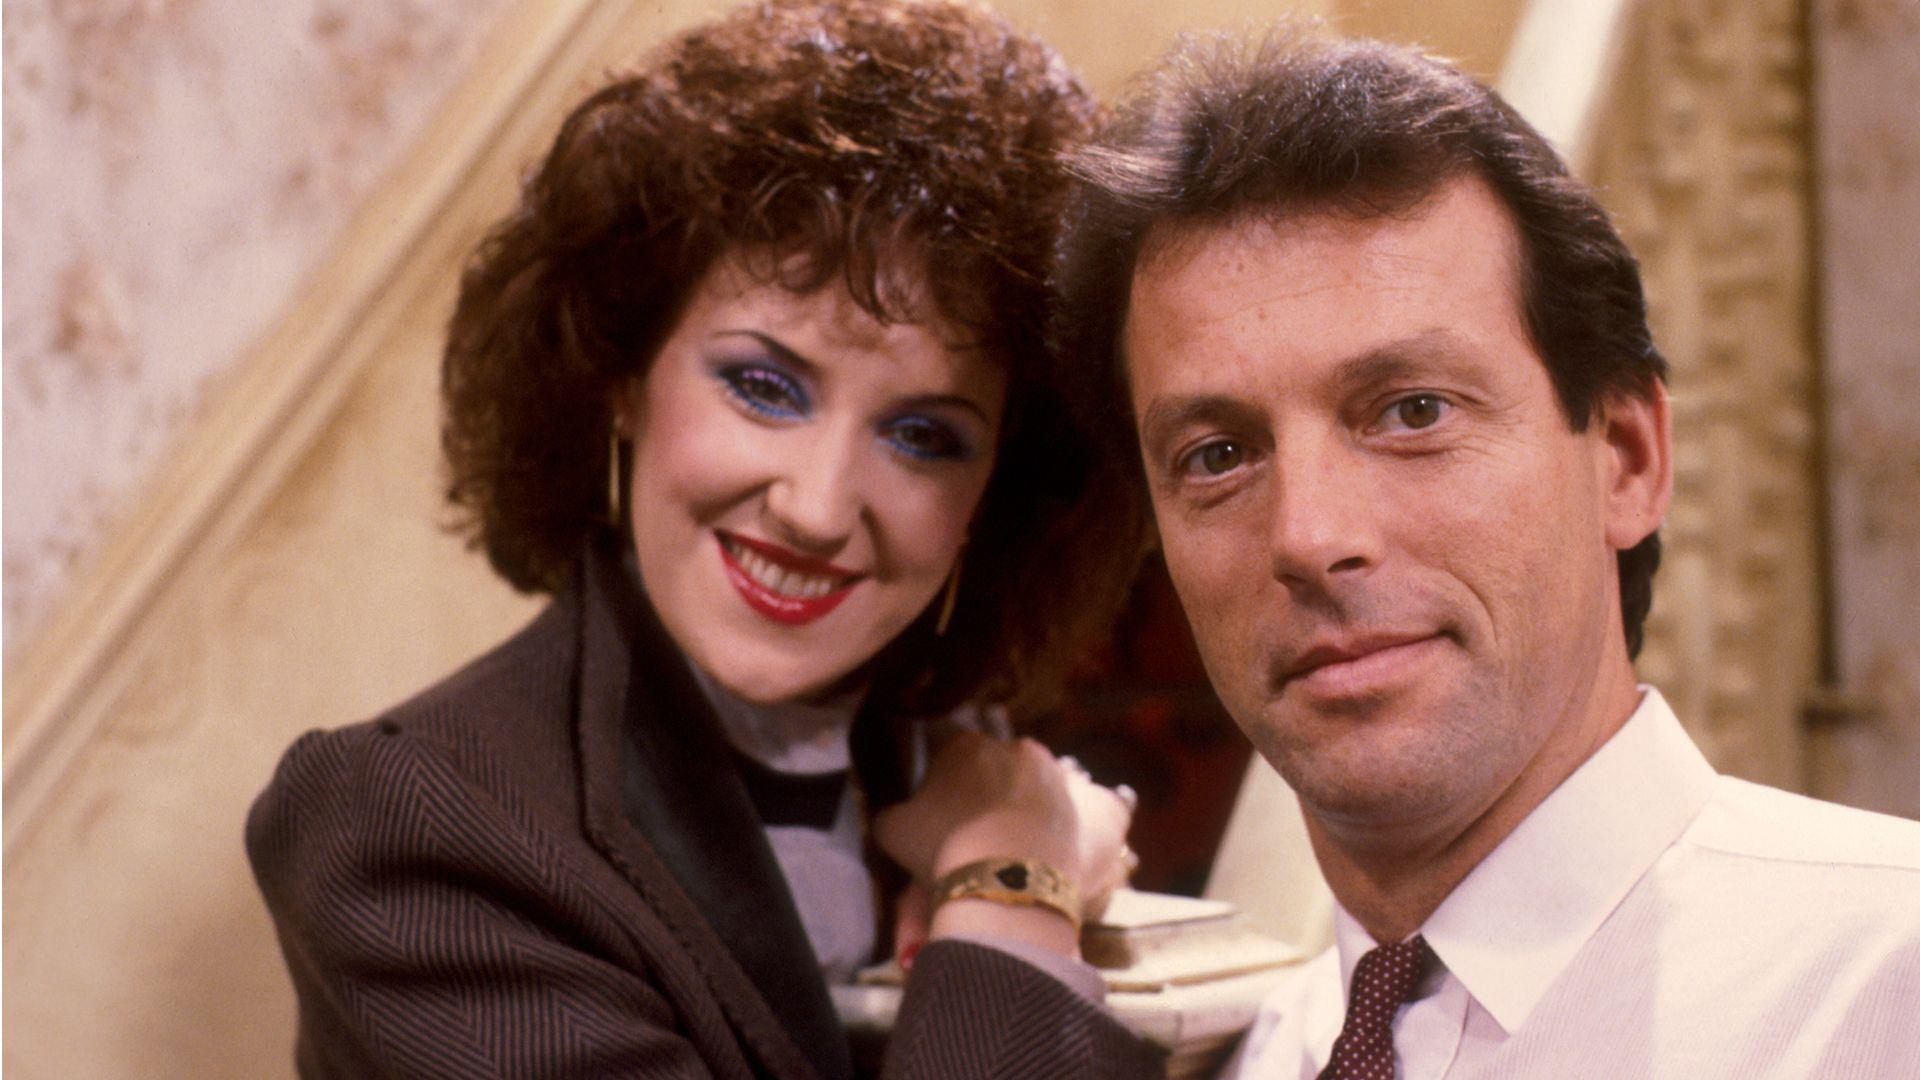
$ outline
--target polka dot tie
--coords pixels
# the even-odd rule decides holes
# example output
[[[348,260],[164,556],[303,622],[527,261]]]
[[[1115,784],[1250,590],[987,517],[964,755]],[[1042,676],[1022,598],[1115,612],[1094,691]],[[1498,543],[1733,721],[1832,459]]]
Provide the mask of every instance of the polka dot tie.
[[[1352,974],[1345,1020],[1326,1067],[1319,1073],[1319,1080],[1395,1080],[1395,1065],[1391,1025],[1400,1006],[1405,1003],[1436,956],[1422,937],[1417,935],[1396,944],[1376,947],[1361,957]]]

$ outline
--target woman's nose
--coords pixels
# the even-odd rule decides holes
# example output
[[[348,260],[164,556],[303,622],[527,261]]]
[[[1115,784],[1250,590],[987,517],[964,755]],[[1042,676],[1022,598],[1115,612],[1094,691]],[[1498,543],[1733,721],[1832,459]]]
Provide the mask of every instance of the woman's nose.
[[[845,434],[819,438],[780,464],[766,495],[766,506],[775,526],[797,545],[817,552],[839,548],[851,535],[864,510],[859,473],[861,467],[858,440]]]

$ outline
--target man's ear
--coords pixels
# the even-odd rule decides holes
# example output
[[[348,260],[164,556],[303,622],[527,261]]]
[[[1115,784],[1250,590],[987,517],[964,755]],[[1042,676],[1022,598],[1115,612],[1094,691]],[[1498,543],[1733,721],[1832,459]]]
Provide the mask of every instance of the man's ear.
[[[1605,445],[1603,482],[1608,496],[1606,527],[1607,542],[1616,550],[1629,550],[1658,528],[1665,515],[1672,492],[1672,465],[1669,398],[1664,384],[1656,379],[1647,393],[1623,390],[1607,394],[1596,422]]]

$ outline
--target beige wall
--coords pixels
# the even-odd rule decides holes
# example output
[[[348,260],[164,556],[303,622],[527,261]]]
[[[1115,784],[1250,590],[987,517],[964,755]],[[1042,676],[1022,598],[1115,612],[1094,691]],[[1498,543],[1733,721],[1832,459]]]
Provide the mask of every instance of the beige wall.
[[[1466,70],[1491,83],[1499,77],[1506,58],[1506,50],[1525,7],[1523,0],[1427,0],[1418,4],[1399,0],[1340,0],[1333,13],[1333,23],[1345,32],[1420,45],[1452,60]]]
[[[400,331],[388,343],[396,362],[375,367],[351,391],[319,443],[262,511],[216,558],[194,561],[170,603],[148,616],[160,638],[129,656],[128,686],[101,705],[111,714],[23,837],[10,844],[4,869],[5,1073],[15,1077],[265,1077],[290,1073],[291,996],[266,917],[243,864],[239,834],[246,806],[288,741],[305,728],[357,719],[399,700],[456,655],[475,653],[528,614],[527,604],[499,587],[452,539],[434,528],[433,430],[434,334]],[[423,311],[445,310],[443,287],[419,298]]]
[[[1744,777],[1793,789],[1805,789],[1802,705],[1820,682],[1821,591],[1815,397],[1819,366],[1812,332],[1805,49],[1796,0],[1754,0],[1716,15],[1709,33],[1690,0],[1642,0],[1597,143],[1591,175],[1642,264],[1655,338],[1672,366],[1675,494],[1663,533],[1665,546],[1640,674],[1663,689],[1716,766]]]
[[[6,173],[4,191],[4,631],[7,653],[41,627],[110,534],[125,525],[146,481],[257,337],[273,322],[360,204],[401,157],[458,75],[505,0],[249,0],[245,3],[11,0],[3,6]]]
[[[1832,668],[1840,708],[1814,733],[1811,782],[1816,793],[1871,807],[1920,818],[1920,420],[1920,316],[1913,265],[1920,252],[1920,61],[1920,5],[1899,0],[1823,1],[1813,6],[1822,317],[1827,413],[1827,473],[1831,486]]]
[[[1498,76],[1525,0],[1193,0],[1174,4],[1151,0],[1000,0],[994,5],[1052,41],[1100,94],[1114,94],[1144,61],[1166,49],[1180,32],[1217,30],[1238,31],[1257,30],[1287,16],[1323,19],[1341,31],[1419,45],[1460,62],[1466,69],[1489,80]]]
[[[1167,48],[1181,31],[1230,30],[1263,25],[1286,13],[1324,17],[1330,13],[1335,0],[1198,0],[1182,3],[1163,3],[1141,0],[996,0],[994,6],[1055,45],[1097,93],[1109,96],[1123,86],[1127,76]]]

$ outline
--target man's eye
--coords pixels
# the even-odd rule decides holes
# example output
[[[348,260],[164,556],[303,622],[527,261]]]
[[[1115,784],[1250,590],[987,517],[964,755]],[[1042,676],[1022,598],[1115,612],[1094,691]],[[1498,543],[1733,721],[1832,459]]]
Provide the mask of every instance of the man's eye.
[[[1204,444],[1185,455],[1179,465],[1179,472],[1187,477],[1202,478],[1219,476],[1237,469],[1246,462],[1248,451],[1244,445],[1231,440],[1221,439]]]
[[[1430,427],[1439,421],[1452,406],[1437,394],[1423,393],[1402,398],[1389,406],[1382,418],[1383,427],[1418,430]]]
[[[776,369],[760,365],[742,364],[723,368],[716,374],[736,401],[754,412],[771,418],[784,419],[800,417],[808,411],[809,403],[804,389],[790,376]]]

